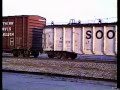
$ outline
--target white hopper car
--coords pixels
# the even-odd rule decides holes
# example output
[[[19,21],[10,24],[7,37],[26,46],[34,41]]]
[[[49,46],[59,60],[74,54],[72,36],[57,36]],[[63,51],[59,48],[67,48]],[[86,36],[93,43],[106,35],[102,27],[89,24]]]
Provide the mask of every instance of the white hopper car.
[[[111,55],[116,56],[117,54],[117,23],[115,22],[113,23],[93,23],[83,24],[59,25],[48,25],[44,28],[43,33],[43,51],[45,51],[48,55],[49,58],[55,58],[53,57],[60,58],[68,58],[75,59],[77,56],[77,54],[83,54],[106,55]]]

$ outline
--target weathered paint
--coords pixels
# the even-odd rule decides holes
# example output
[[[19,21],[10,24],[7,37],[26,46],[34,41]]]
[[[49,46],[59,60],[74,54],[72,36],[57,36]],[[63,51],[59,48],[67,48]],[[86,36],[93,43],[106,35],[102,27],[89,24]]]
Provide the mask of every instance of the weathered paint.
[[[95,25],[82,25],[78,26],[66,25],[67,26],[63,25],[59,26],[59,25],[54,26],[54,25],[50,27],[47,27],[43,30],[47,31],[44,33],[45,35],[50,34],[51,36],[47,38],[46,39],[49,43],[51,40],[53,47],[54,45],[54,49],[52,48],[50,48],[50,44],[46,44],[49,49],[47,48],[43,49],[46,51],[48,50],[59,51],[63,51],[72,52],[80,54],[87,54],[104,55],[116,55],[117,51],[117,26],[114,24],[99,24]],[[52,37],[54,37],[54,40],[53,38],[49,38]],[[51,30],[49,33],[49,29]],[[52,41],[53,40],[55,41]]]
[[[61,28],[54,28],[54,50],[57,51],[61,51],[63,48],[63,29]]]
[[[115,54],[117,54],[117,26],[115,26],[116,30],[115,28],[115,35],[116,33],[115,38]]]
[[[115,32],[115,26],[104,26],[104,54],[109,55],[115,55],[115,35],[114,38],[109,38],[107,37],[112,37],[113,35],[113,33],[109,31],[111,30],[111,31]]]
[[[87,36],[87,34],[91,34],[93,33],[92,27],[83,27],[83,44],[82,42],[83,46],[83,53],[88,54],[92,54],[92,47],[93,39],[92,34],[91,36]]]
[[[54,38],[53,33],[54,35],[54,29],[53,28],[49,28],[45,30],[44,31],[45,35],[44,33],[44,42],[45,46],[44,49],[47,50],[54,50]]]
[[[97,55],[103,55],[104,52],[103,51],[104,48],[103,48],[104,47],[103,45],[105,44],[103,42],[104,37],[103,37],[103,33],[100,33],[104,31],[103,29],[104,29],[103,27],[93,27],[93,53]],[[98,36],[96,37],[96,36]],[[97,37],[99,37],[97,38]],[[99,39],[98,39],[99,38]]]
[[[73,28],[73,52],[80,53],[78,54],[83,54],[82,49],[82,28],[74,27]]]
[[[23,15],[19,16],[9,16],[3,17],[3,25],[2,29],[3,35],[3,51],[11,51],[13,49],[30,49],[32,45],[32,38],[33,28],[38,28],[39,30],[45,26],[46,24],[46,19],[40,16],[34,15]]]

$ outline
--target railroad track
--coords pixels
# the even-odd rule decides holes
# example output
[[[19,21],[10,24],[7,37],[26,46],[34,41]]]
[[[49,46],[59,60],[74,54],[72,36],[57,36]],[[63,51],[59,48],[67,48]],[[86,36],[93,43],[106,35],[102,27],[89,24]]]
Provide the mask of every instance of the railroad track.
[[[80,60],[74,59],[76,60],[69,60],[57,59],[53,58],[55,59],[43,58],[32,58],[34,57],[27,58],[17,57],[19,58],[9,57],[3,57],[2,64],[2,69],[5,70],[19,71],[30,72],[47,73],[57,74],[66,75],[76,76],[85,77],[89,77],[103,79],[113,80],[117,80],[117,63],[114,61],[107,61],[91,60]]]
[[[110,57],[107,59],[102,56],[102,59],[99,55],[99,57],[95,57],[95,58],[91,56],[78,56],[78,58],[74,59],[70,60],[72,59],[59,59],[55,58],[51,59],[46,56],[48,55],[39,55],[39,57],[37,58],[31,57],[33,56],[29,57],[25,58],[26,57],[13,57],[13,55],[5,55],[1,58],[4,60],[5,60],[9,59],[7,60],[15,59],[20,59],[18,60],[23,59],[29,59],[33,60],[31,59],[36,60],[51,60],[55,61],[53,60],[60,61],[65,61],[78,62],[90,62],[103,63],[117,63],[117,58],[115,57]]]

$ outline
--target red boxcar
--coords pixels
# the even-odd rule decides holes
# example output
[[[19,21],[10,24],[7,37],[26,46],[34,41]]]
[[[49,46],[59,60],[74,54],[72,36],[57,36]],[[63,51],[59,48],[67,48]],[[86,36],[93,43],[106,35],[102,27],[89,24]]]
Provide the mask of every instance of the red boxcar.
[[[13,53],[14,56],[20,56],[18,55],[29,56],[31,54],[35,56],[35,57],[38,56],[39,53],[38,52],[42,50],[42,33],[44,26],[45,28],[46,23],[46,19],[43,17],[35,15],[22,15],[20,16],[7,16],[3,17],[3,26],[2,30],[3,34],[3,52],[9,52]]]

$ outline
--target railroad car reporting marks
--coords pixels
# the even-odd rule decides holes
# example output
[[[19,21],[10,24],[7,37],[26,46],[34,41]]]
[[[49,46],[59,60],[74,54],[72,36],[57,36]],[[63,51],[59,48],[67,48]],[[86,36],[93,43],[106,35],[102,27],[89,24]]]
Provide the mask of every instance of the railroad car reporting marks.
[[[14,36],[14,33],[3,33],[3,37],[8,36]]]

